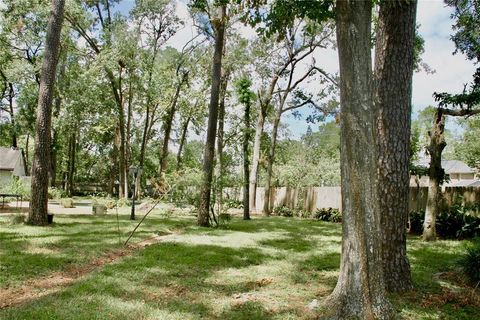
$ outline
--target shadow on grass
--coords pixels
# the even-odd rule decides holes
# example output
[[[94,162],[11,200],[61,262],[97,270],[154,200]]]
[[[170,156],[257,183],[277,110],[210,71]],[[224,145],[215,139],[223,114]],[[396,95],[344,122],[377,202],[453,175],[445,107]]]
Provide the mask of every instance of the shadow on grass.
[[[248,283],[236,280],[231,283],[217,283],[211,280],[215,272],[233,268],[242,268],[261,264],[271,258],[259,250],[252,248],[236,249],[210,245],[190,245],[174,243],[164,243],[151,246],[133,256],[113,265],[108,265],[101,271],[59,293],[46,296],[32,303],[0,311],[0,319],[28,318],[32,315],[37,315],[35,319],[83,319],[102,318],[131,319],[152,317],[180,319],[195,318],[246,319],[266,319],[265,311],[261,303],[246,304],[227,310],[212,310],[212,299],[227,298],[234,294],[248,289]],[[89,307],[77,308],[80,299],[83,305],[88,302]],[[128,309],[128,314],[119,312],[123,305]],[[101,304],[102,301],[117,301],[113,304]]]
[[[272,239],[264,240],[257,242],[261,245],[267,246],[282,250],[288,250],[296,252],[303,252],[313,250],[316,244],[316,241],[309,240],[303,239],[301,235],[291,234],[287,237],[278,239]]]
[[[248,232],[252,233],[263,232],[279,232],[290,233],[298,235],[322,235],[341,236],[341,224],[330,223],[316,220],[296,218],[291,218],[273,216],[269,217],[255,217],[251,220],[246,222],[238,218],[233,219],[229,224],[219,227],[219,230]]]
[[[435,274],[442,272],[450,271],[456,267],[459,255],[456,251],[447,250],[441,243],[434,245],[426,245],[417,249],[412,249],[408,251],[411,267],[413,280],[416,287],[423,291],[439,291],[441,287],[438,281],[434,279]]]

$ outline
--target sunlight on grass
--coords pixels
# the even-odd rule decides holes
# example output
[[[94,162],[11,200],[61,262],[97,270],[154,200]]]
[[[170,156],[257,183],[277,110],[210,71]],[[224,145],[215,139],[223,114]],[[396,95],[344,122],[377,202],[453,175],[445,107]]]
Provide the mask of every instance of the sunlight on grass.
[[[341,225],[308,220],[278,217],[261,218],[255,217],[253,221],[244,221],[236,217],[227,225],[213,229],[198,228],[193,217],[166,217],[154,214],[140,229],[135,241],[159,234],[182,230],[163,242],[149,246],[115,263],[105,265],[60,292],[43,297],[31,303],[1,310],[0,319],[32,318],[41,319],[282,319],[315,319],[320,315],[306,307],[314,299],[321,301],[332,291],[337,281],[341,247]],[[2,257],[11,254],[2,264],[0,284],[10,284],[27,279],[34,272],[46,273],[84,262],[110,249],[119,248],[115,217],[96,218],[88,217],[57,217],[58,224],[51,228],[35,228],[16,226],[11,230],[0,223],[0,237],[7,245],[0,250]],[[392,296],[392,300],[400,315],[406,319],[475,319],[477,311],[468,307],[458,311],[451,302],[434,308],[420,305],[420,301],[429,295],[439,293],[446,283],[434,275],[456,269],[456,260],[463,247],[460,241],[440,241],[436,244],[422,242],[417,238],[410,238],[408,247],[414,280],[418,290],[404,296]],[[120,226],[123,240],[133,224],[126,215],[121,217]],[[4,264],[14,277],[6,276]],[[24,260],[31,264],[25,267]]]

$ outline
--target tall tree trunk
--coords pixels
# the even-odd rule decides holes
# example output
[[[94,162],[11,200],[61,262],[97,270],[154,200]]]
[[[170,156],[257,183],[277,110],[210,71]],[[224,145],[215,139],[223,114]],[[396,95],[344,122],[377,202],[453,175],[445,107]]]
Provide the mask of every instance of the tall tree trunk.
[[[181,90],[183,84],[187,81],[188,72],[183,74],[180,81],[177,85],[171,104],[171,106],[165,118],[163,127],[164,131],[164,136],[160,158],[159,175],[161,179],[162,173],[166,171],[167,165],[168,156],[169,152],[168,147],[176,111],[178,100]]]
[[[256,194],[258,171],[259,161],[260,157],[261,139],[263,133],[267,110],[268,105],[260,104],[260,108],[257,120],[254,139],[253,151],[251,168],[249,180],[249,207],[250,211],[256,210]]]
[[[226,91],[229,77],[228,72],[223,72],[220,87],[219,109],[218,114],[217,144],[216,155],[216,171],[215,175],[217,184],[216,185],[216,200],[218,207],[217,209],[218,213],[222,213],[223,195],[223,184],[224,160],[223,154],[224,144],[224,137],[225,115],[225,107]]]
[[[145,156],[145,152],[148,139],[147,135],[148,133],[148,129],[150,125],[150,106],[147,102],[145,116],[145,121],[143,130],[142,139],[140,150],[139,164],[141,168],[142,167],[144,166]]]
[[[176,171],[179,171],[181,167],[182,154],[185,143],[188,130],[188,127],[191,120],[191,116],[189,116],[184,123],[182,128],[182,132],[178,150],[177,154]]]
[[[52,127],[52,132],[51,155],[51,163],[50,180],[50,184],[53,188],[56,184],[57,166],[57,156],[59,147],[58,142],[58,133],[56,128]],[[56,96],[54,100],[53,117],[55,119],[59,117],[60,110],[62,103],[62,98],[60,92]],[[61,82],[64,77],[66,69],[66,55],[64,55],[59,69],[58,80],[57,82]],[[58,84],[56,88],[59,88]]]
[[[250,131],[250,102],[245,103],[244,118],[244,122],[243,145],[243,174],[244,185],[243,190],[243,220],[250,220],[250,214],[249,203],[250,205],[249,196],[250,196],[249,191],[249,153]]]
[[[52,0],[52,9],[48,23],[45,49],[41,77],[37,110],[36,131],[34,154],[32,169],[31,196],[29,212],[27,223],[33,225],[47,225],[48,199],[48,181],[50,165],[50,146],[52,103],[59,49],[61,30],[62,26],[65,0]]]
[[[72,197],[74,193],[74,188],[75,180],[74,178],[75,174],[76,158],[77,138],[76,134],[77,130],[76,126],[75,126],[69,137],[69,149],[68,156],[67,173],[66,190],[69,197]]]
[[[272,177],[273,173],[273,166],[275,154],[276,145],[278,132],[278,128],[280,123],[282,109],[280,106],[275,117],[273,125],[271,140],[267,162],[267,173],[265,189],[264,204],[263,213],[266,215],[270,215],[272,211],[271,204],[272,201],[271,196],[272,191],[271,184]]]
[[[382,253],[380,223],[380,214],[378,208],[376,174],[376,148],[372,148],[375,144],[375,107],[373,101],[373,90],[371,60],[371,19],[372,3],[368,1],[336,1],[336,16],[337,38],[340,67],[341,135],[341,172],[343,220],[342,252],[339,278],[336,287],[325,303],[331,319],[386,319],[393,318],[393,310],[386,297],[385,285],[382,264]]]
[[[444,134],[445,120],[445,116],[439,109],[435,116],[435,117],[432,129],[429,131],[430,141],[427,149],[430,156],[429,179],[428,197],[423,228],[423,240],[428,241],[436,241],[436,217],[440,209],[442,200],[441,185],[445,177],[445,172],[441,165],[442,153],[446,145]]]
[[[29,163],[29,145],[30,135],[28,132],[27,135],[25,143],[25,170],[28,175],[31,175],[31,173],[28,167]]]
[[[410,177],[409,168],[412,80],[414,64],[414,43],[415,37],[416,1],[404,0],[406,1],[381,1],[376,35],[375,68],[375,96],[378,114],[377,120],[378,176],[378,184],[379,206],[381,217],[383,249],[383,266],[387,291],[396,292],[407,291],[413,289],[409,263],[406,251],[406,228],[409,211],[409,185]]]
[[[8,84],[9,90],[8,98],[9,104],[10,121],[11,123],[12,145],[13,149],[18,147],[17,142],[17,137],[15,125],[15,118],[13,106],[14,94],[14,90],[13,85],[10,81]]]
[[[209,216],[211,191],[214,162],[215,140],[217,125],[219,101],[221,79],[222,59],[225,33],[226,17],[226,5],[217,6],[218,14],[211,23],[215,33],[215,44],[212,71],[212,80],[210,101],[209,108],[209,115],[207,131],[207,135],[204,153],[203,168],[203,180],[201,190],[200,203],[197,222],[199,226],[210,226]]]

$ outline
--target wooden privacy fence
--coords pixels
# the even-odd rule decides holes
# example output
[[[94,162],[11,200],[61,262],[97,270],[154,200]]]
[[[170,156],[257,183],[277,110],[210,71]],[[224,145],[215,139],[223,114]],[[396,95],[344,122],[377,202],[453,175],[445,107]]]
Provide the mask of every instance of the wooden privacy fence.
[[[341,187],[313,187],[299,188],[281,187],[279,188],[272,188],[270,200],[273,207],[285,206],[293,209],[299,208],[313,213],[316,209],[323,208],[336,208],[341,210]],[[480,204],[480,187],[447,187],[443,192],[447,205],[450,205],[456,202],[460,202],[464,205]],[[426,207],[428,190],[428,187],[410,187],[410,199],[409,203],[410,211],[424,211]],[[255,207],[253,211],[262,211],[264,203],[265,191],[263,187],[259,187],[256,191]],[[241,201],[243,196],[242,188],[225,188],[224,193],[226,198],[233,199]]]

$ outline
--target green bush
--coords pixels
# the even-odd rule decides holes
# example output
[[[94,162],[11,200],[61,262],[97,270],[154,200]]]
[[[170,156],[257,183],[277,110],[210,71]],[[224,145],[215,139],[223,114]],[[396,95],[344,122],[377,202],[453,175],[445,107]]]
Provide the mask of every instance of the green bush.
[[[313,217],[315,219],[323,221],[338,223],[342,222],[342,214],[338,209],[334,208],[319,208],[321,209],[317,209]]]
[[[273,215],[280,216],[289,217],[293,217],[294,215],[294,210],[286,206],[278,206],[273,209]]]
[[[48,198],[51,199],[59,199],[63,198],[67,196],[65,191],[64,190],[53,187],[49,187],[48,190]]]
[[[476,286],[480,283],[480,238],[476,238],[471,244],[466,247],[466,251],[464,255],[459,262],[460,266],[461,266],[463,271],[471,283]]]
[[[310,218],[313,215],[308,211],[300,208],[296,208],[298,209],[295,209],[295,216],[306,219]]]
[[[231,199],[224,199],[224,204],[226,208],[231,209],[229,208],[242,209],[243,207],[243,203],[241,200]]]
[[[421,211],[410,212],[410,233],[413,234],[418,234],[416,235],[422,234],[423,230],[424,215],[425,213]]]
[[[476,237],[480,237],[480,218],[467,214],[473,210],[470,206],[465,207],[458,204],[455,204],[446,210],[441,212],[436,219],[436,233],[442,238],[447,238],[466,239]],[[416,234],[421,234],[423,230],[424,212],[412,212],[410,215],[410,232]]]

